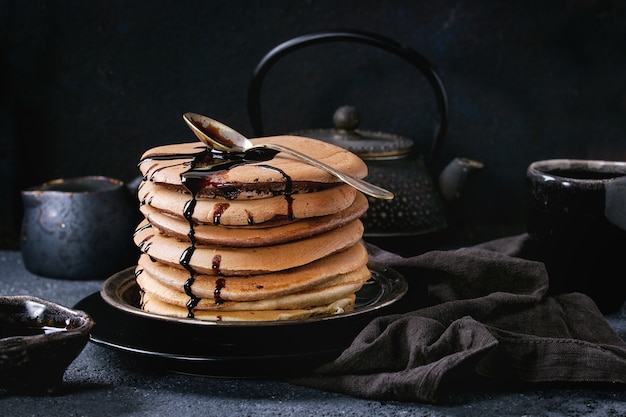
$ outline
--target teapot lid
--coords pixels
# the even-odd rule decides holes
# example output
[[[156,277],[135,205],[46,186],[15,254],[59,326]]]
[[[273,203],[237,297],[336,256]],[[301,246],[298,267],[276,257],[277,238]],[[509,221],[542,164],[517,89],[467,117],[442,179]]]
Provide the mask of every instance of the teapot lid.
[[[295,133],[321,140],[341,147],[354,153],[363,159],[367,160],[378,159],[396,159],[406,157],[413,150],[413,141],[407,138],[401,136],[383,132],[366,131],[358,129],[360,122],[360,116],[356,108],[352,106],[342,106],[336,110],[333,116],[334,129],[317,129],[304,131]]]

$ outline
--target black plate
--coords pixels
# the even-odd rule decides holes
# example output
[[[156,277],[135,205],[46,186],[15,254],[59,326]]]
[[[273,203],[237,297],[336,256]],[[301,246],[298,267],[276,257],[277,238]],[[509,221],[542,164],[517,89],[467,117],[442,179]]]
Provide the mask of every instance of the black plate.
[[[281,321],[249,322],[221,322],[171,318],[145,312],[138,307],[139,289],[134,280],[134,269],[130,268],[111,276],[104,284],[101,292],[92,294],[79,302],[75,307],[88,313],[97,322],[90,336],[93,343],[134,354],[172,371],[205,375],[237,377],[281,376],[300,374],[337,356],[374,317],[395,312],[393,307],[406,294],[408,287],[406,280],[394,270],[369,263],[372,277],[358,292],[354,311],[331,316]]]

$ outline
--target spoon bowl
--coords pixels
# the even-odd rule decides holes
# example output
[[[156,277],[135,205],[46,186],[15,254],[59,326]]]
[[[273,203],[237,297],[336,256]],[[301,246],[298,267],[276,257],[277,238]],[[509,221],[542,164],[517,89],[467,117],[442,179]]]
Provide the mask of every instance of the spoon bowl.
[[[222,123],[208,117],[193,113],[188,112],[183,115],[183,119],[195,135],[199,139],[207,145],[215,149],[228,152],[242,152],[251,148],[254,146],[250,140],[234,129]]]
[[[383,188],[377,186],[358,178],[337,170],[332,167],[293,149],[272,143],[254,145],[250,140],[240,133],[233,129],[211,118],[197,114],[188,112],[183,115],[183,119],[197,137],[205,144],[214,149],[229,152],[244,152],[256,149],[268,149],[289,154],[302,160],[311,165],[323,170],[360,191],[375,198],[386,199],[392,199],[394,194]]]

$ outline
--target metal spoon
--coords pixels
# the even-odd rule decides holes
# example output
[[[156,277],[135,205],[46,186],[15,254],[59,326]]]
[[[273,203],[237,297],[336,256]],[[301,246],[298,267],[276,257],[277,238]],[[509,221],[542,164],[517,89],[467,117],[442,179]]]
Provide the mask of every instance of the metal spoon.
[[[389,191],[358,178],[341,172],[334,168],[304,154],[284,146],[271,143],[254,145],[250,140],[235,130],[211,118],[193,113],[186,113],[182,116],[184,120],[194,133],[201,141],[215,149],[230,152],[244,152],[253,149],[264,148],[286,153],[301,159],[311,165],[323,170],[360,191],[375,198],[386,199],[392,199],[394,194]]]

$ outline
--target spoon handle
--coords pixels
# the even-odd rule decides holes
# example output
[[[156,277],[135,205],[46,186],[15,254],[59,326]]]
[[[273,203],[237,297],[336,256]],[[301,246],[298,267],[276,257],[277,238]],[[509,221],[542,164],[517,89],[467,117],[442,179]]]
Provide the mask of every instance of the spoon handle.
[[[358,178],[341,172],[328,165],[295,150],[281,145],[268,143],[270,144],[261,144],[253,146],[255,148],[265,148],[289,154],[301,159],[309,164],[325,171],[329,173],[358,190],[366,194],[376,198],[390,200],[395,196],[389,191]]]

